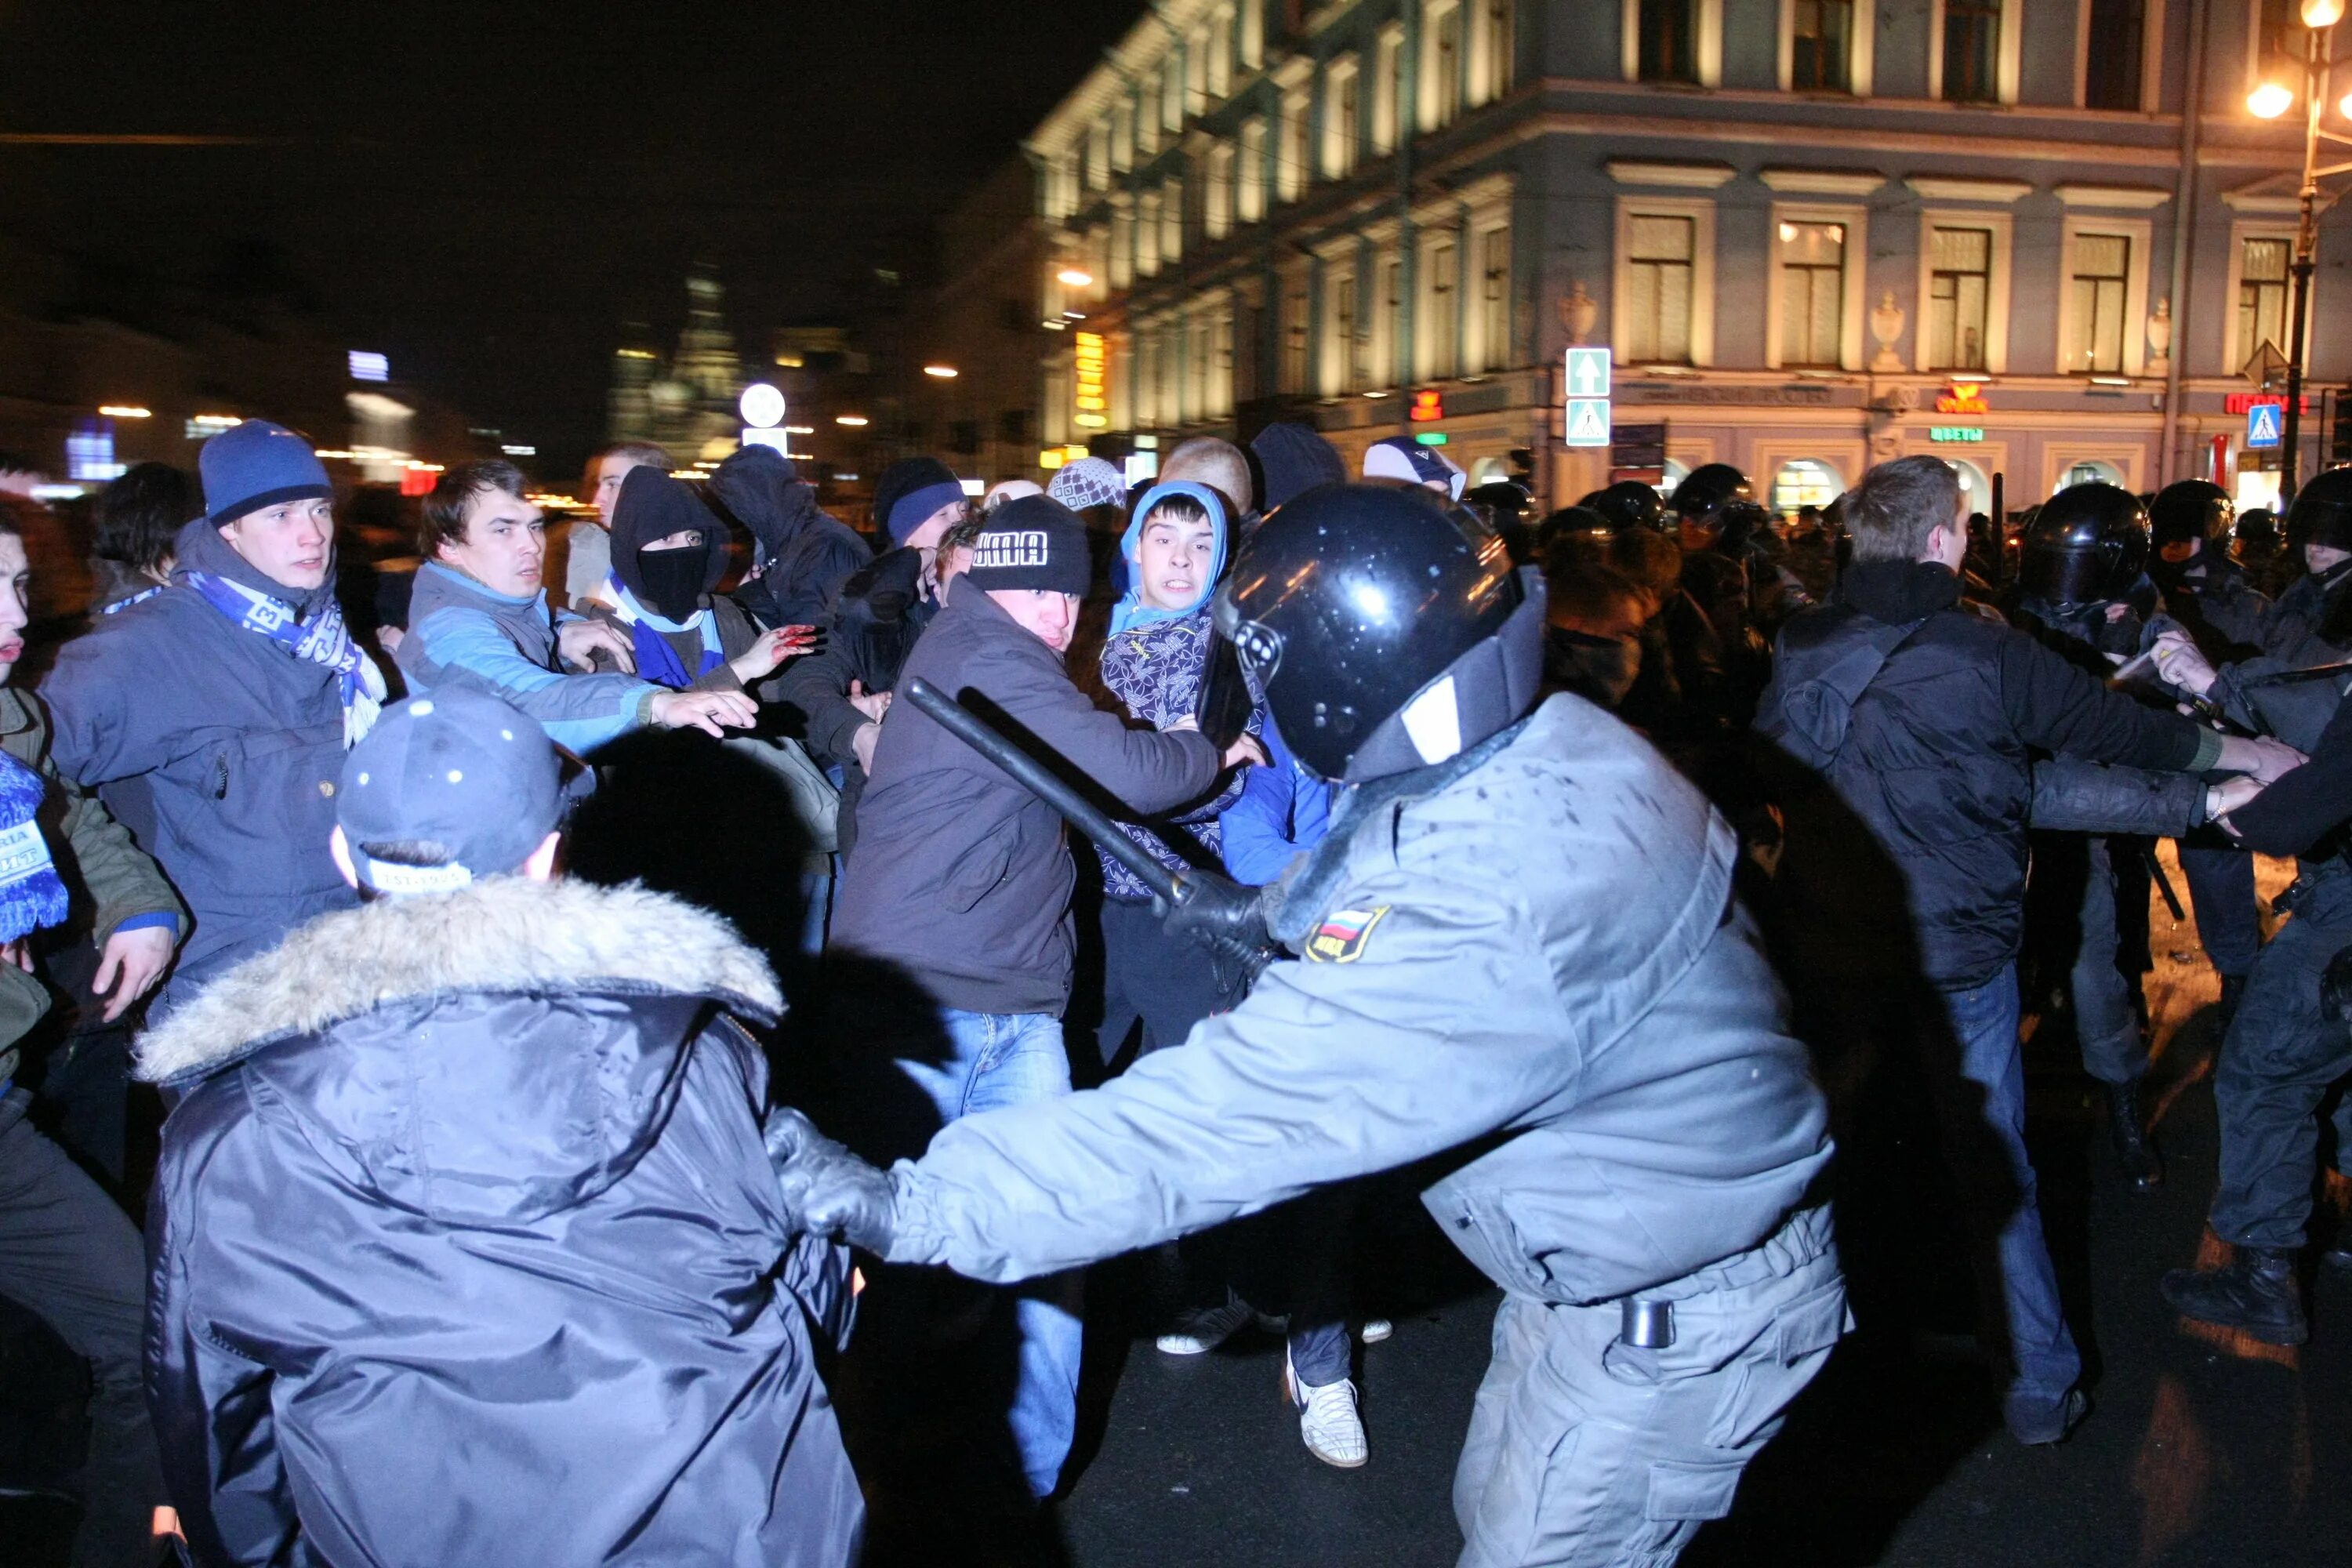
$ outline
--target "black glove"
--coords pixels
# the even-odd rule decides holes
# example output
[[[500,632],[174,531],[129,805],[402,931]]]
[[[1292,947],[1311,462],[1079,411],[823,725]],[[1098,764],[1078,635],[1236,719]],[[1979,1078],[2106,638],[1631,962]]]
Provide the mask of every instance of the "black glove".
[[[1259,889],[1244,887],[1212,873],[1189,870],[1182,873],[1186,897],[1171,907],[1155,900],[1155,908],[1163,917],[1163,928],[1169,934],[1190,938],[1217,955],[1241,963],[1252,978],[1274,955],[1274,944],[1268,931]]]
[[[860,1158],[840,1143],[824,1136],[802,1113],[785,1107],[771,1114],[764,1131],[764,1142],[776,1173],[788,1223],[796,1230],[838,1237],[863,1250],[887,1258],[896,1230],[896,1194],[888,1173]]]

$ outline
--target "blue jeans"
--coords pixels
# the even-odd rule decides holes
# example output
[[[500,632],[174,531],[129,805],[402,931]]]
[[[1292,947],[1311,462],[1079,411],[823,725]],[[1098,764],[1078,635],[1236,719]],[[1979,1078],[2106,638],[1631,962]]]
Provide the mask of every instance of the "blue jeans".
[[[1072,1088],[1060,1021],[1045,1014],[994,1015],[940,1009],[950,1054],[937,1063],[898,1058],[897,1067],[930,1099],[943,1125],[971,1113],[1066,1096]],[[1017,1372],[1008,1418],[1012,1439],[1032,1494],[1042,1499],[1054,1491],[1074,1438],[1083,1339],[1080,1313],[1082,1276],[1076,1272],[1030,1280],[1012,1290],[1019,1342]]]
[[[1939,1039],[1932,1025],[1923,1033],[1930,1053],[1924,1065],[1935,1098],[1946,1158],[1954,1172],[1967,1212],[1984,1321],[2003,1325],[2005,1342],[1992,1345],[2010,1373],[2005,1399],[2013,1426],[2057,1405],[2081,1375],[2081,1359],[2063,1318],[2055,1275],[2039,1217],[2036,1180],[2024,1142],[2025,1098],[2019,1037],[2020,1003],[2013,964],[1982,986],[1939,993],[1949,1034]]]

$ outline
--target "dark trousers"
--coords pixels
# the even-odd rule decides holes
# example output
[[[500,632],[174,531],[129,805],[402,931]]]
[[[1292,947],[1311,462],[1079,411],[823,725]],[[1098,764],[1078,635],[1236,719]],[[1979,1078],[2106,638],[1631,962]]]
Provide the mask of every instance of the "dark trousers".
[[[85,1517],[74,1546],[73,1568],[152,1568],[158,1555],[152,1535],[152,1510],[165,1501],[156,1444],[143,1396],[142,1366],[146,1279],[142,1240],[125,1215],[79,1167],[26,1121],[28,1095],[17,1089],[0,1100],[0,1289],[37,1315],[90,1367],[93,1384],[89,1464],[85,1472]]]
[[[1197,1023],[1237,1001],[1234,987],[1206,950],[1188,941],[1169,936],[1149,905],[1104,897],[1099,912],[1105,970],[1103,1014],[1097,1038],[1105,1067],[1117,1060],[1131,1030],[1139,1021],[1145,1032],[1138,1054],[1181,1045]]]
[[[2242,848],[2183,842],[2178,845],[2178,858],[2189,891],[2199,937],[2218,975],[2242,978],[2251,972],[2261,947],[2259,908],[2253,854]]]
[[[2210,1221],[2216,1235],[2233,1245],[2273,1248],[2297,1248],[2304,1243],[2312,1208],[2318,1141],[2317,1113],[2332,1083],[2352,1072],[2352,1039],[2342,1022],[2322,1012],[2319,982],[2331,958],[2352,942],[2352,869],[2337,860],[2307,874],[2290,897],[2291,914],[2257,957],[2221,1051],[2215,1081],[2221,1135],[2221,1173]],[[2338,1115],[2339,1138],[2348,1118]]]

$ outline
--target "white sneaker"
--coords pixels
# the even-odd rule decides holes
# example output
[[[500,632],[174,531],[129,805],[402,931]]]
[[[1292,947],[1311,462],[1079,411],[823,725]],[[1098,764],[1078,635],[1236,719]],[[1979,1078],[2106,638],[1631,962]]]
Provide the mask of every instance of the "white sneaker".
[[[1350,1379],[1318,1386],[1300,1383],[1286,1350],[1285,1391],[1299,1412],[1302,1438],[1312,1456],[1336,1468],[1363,1468],[1369,1458],[1368,1439],[1359,1413],[1357,1389]]]
[[[1361,1342],[1369,1345],[1381,1342],[1391,1337],[1394,1331],[1392,1321],[1386,1319],[1374,1318],[1366,1320],[1361,1326],[1360,1336]]]
[[[1255,1320],[1253,1309],[1230,1294],[1223,1305],[1204,1309],[1192,1309],[1181,1315],[1173,1330],[1159,1336],[1156,1342],[1160,1352],[1179,1356],[1201,1355],[1213,1350]]]

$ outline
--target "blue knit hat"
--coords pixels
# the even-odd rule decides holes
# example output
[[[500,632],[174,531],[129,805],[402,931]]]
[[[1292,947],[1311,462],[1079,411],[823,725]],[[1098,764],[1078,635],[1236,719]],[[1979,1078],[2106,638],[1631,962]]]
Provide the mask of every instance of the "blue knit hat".
[[[69,900],[37,818],[47,792],[46,781],[37,773],[5,753],[0,753],[0,942],[16,942],[39,928],[58,925],[67,918]]]
[[[308,438],[297,432],[268,421],[247,419],[208,440],[200,450],[199,462],[208,521],[218,528],[257,510],[292,500],[330,497],[331,485]]]

